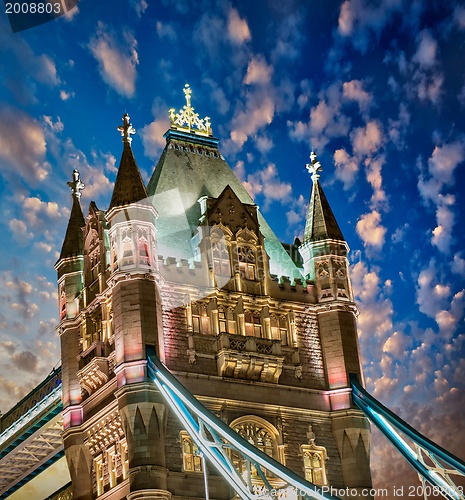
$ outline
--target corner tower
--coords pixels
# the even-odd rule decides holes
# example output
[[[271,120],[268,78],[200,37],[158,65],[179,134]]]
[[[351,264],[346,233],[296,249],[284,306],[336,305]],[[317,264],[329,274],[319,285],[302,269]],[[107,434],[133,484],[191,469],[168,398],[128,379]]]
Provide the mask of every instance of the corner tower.
[[[333,431],[342,461],[342,470],[345,484],[352,488],[372,487],[369,467],[370,433],[368,421],[347,398],[347,390],[350,386],[349,376],[353,373],[363,384],[363,376],[356,321],[358,311],[355,304],[350,280],[348,256],[349,248],[344,238],[319,181],[322,166],[312,150],[307,168],[311,176],[313,183],[308,209],[303,241],[299,249],[303,259],[304,273],[315,282],[318,305],[316,308],[328,388],[335,391],[331,394],[334,409],[348,409],[340,414],[335,413],[333,420]]]

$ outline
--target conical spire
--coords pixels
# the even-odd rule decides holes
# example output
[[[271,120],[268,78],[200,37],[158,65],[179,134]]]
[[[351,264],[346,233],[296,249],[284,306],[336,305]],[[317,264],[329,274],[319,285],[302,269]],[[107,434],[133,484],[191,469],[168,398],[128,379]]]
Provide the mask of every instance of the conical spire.
[[[73,172],[73,181],[67,183],[71,190],[72,191],[73,203],[64,241],[60,255],[60,259],[77,255],[82,255],[83,249],[83,238],[82,229],[85,225],[85,221],[80,203],[81,192],[85,186],[81,181],[79,172],[75,169]]]
[[[306,219],[303,244],[310,242],[328,239],[344,241],[344,238],[335,218],[328,201],[319,182],[319,173],[322,169],[321,165],[317,160],[316,154],[313,150],[310,155],[311,163],[306,165],[307,169],[312,175],[313,186]]]
[[[126,205],[140,201],[148,197],[147,191],[143,181],[138,167],[131,148],[131,144],[132,140],[131,135],[137,131],[131,125],[129,115],[126,113],[123,117],[124,125],[117,127],[121,134],[124,147],[114,188],[110,204],[109,209],[113,208],[117,206]]]

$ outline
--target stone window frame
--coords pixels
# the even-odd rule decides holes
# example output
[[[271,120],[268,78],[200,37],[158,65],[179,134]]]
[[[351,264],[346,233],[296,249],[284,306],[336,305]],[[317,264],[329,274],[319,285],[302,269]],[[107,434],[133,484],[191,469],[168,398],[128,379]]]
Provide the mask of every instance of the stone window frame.
[[[237,432],[237,427],[243,425],[254,425],[256,429],[263,430],[270,436],[272,443],[272,452],[271,456],[263,447],[257,445],[258,439],[254,439],[254,443],[250,443],[280,463],[285,466],[285,460],[284,447],[282,443],[282,436],[276,427],[268,421],[255,415],[244,415],[232,421],[229,425],[231,428]],[[252,472],[251,476],[253,482],[261,483],[261,479]],[[245,461],[240,458],[240,456],[235,459],[239,459],[241,467],[245,465]],[[231,461],[235,462],[234,451],[231,454]],[[268,477],[273,478],[266,469],[264,474]],[[243,437],[250,442],[250,441],[238,431],[238,433]],[[245,471],[239,469],[239,473],[243,474]]]
[[[182,455],[182,468],[183,472],[203,473],[203,467],[202,458],[200,454],[200,450],[189,434],[186,430],[180,430],[180,439]],[[186,450],[186,445],[190,445],[190,450]]]
[[[318,446],[313,443],[311,444],[303,444],[300,446],[303,464],[304,474],[305,479],[316,485],[321,486],[327,485],[326,467],[325,463],[327,459],[327,452],[325,447]],[[315,466],[312,462],[312,457],[319,457],[319,465]],[[315,478],[315,472],[319,473],[317,478]],[[309,457],[310,460],[307,462],[305,457]]]

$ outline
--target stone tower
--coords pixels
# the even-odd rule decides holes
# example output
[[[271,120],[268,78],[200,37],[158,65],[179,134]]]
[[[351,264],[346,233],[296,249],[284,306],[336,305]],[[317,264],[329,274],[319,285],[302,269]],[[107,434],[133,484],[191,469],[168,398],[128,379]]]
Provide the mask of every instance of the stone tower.
[[[294,263],[220,153],[208,118],[200,119],[191,106],[191,89],[185,86],[186,105],[178,113],[170,109],[171,126],[165,135],[166,146],[146,188],[131,149],[131,135],[135,132],[126,114],[121,128],[123,151],[109,209],[102,212],[92,201],[85,219],[80,206],[80,192],[84,187],[76,171],[71,183],[73,206],[61,254],[56,266],[58,276],[63,385],[64,447],[72,481],[73,499],[205,499],[203,464],[196,446],[147,377],[146,348],[152,346],[166,366],[201,402],[255,446],[317,485],[358,488],[371,487],[369,464],[369,426],[359,410],[351,404],[348,376],[353,373],[362,379],[355,321],[356,312],[348,272],[347,247],[318,180],[319,164],[312,153],[310,168],[314,181],[302,246],[303,270]],[[233,499],[234,493],[214,469],[207,472],[211,499]],[[253,483],[260,487],[260,477],[234,452],[230,458],[241,473],[251,474]],[[270,475],[269,482],[279,488],[281,481]]]

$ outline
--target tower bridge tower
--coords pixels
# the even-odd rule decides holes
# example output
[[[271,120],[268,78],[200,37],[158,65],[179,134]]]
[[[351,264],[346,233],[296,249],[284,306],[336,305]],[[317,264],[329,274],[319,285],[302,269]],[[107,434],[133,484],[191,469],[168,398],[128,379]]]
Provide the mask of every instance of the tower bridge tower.
[[[313,152],[308,167],[314,180],[301,252],[303,270],[292,261],[255,204],[220,153],[208,118],[200,119],[191,104],[191,89],[185,86],[186,105],[178,112],[170,110],[171,127],[165,135],[166,146],[146,188],[131,149],[131,136],[135,131],[125,114],[121,128],[123,151],[109,209],[103,212],[92,201],[85,219],[80,204],[80,192],[84,187],[76,171],[71,184],[73,206],[61,254],[56,266],[58,277],[63,388],[64,447],[75,500],[106,499],[205,499],[203,466],[193,441],[147,377],[146,347],[152,347],[168,368],[204,405],[255,446],[315,484],[363,489],[372,486],[369,465],[370,430],[367,421],[351,402],[348,374],[362,375],[347,255],[348,248],[319,182],[320,166]],[[235,497],[225,480],[213,470],[209,470],[209,497],[222,500]],[[258,488],[261,478],[234,452],[230,457],[240,472],[250,474]],[[268,477],[271,484],[280,487],[280,478]]]

